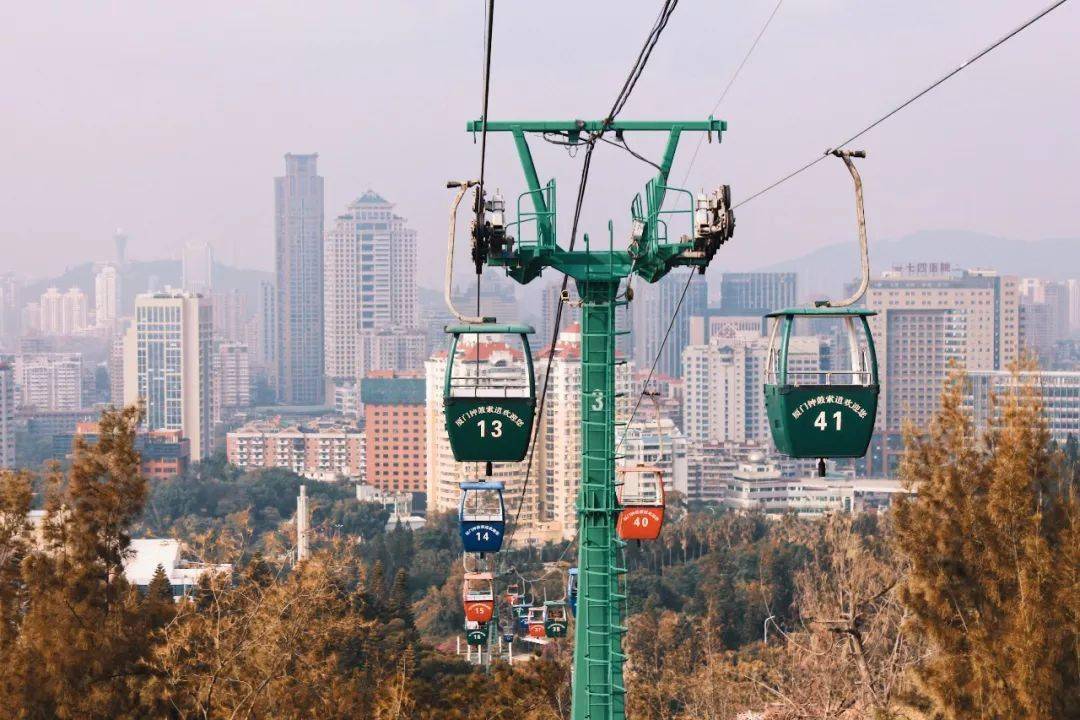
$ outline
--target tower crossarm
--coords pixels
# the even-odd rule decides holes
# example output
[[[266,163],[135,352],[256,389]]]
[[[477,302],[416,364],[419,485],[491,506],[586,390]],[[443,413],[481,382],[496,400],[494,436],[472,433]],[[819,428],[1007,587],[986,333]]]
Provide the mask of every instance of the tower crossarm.
[[[682,132],[706,132],[711,141],[713,132],[719,141],[727,127],[726,121],[710,117],[703,121],[544,120],[468,121],[466,130],[475,134],[483,131],[511,133],[515,143],[527,189],[517,197],[515,219],[504,226],[509,240],[487,256],[488,265],[505,267],[509,276],[524,284],[539,276],[545,267],[552,267],[575,278],[594,277],[599,266],[623,278],[636,273],[649,282],[655,282],[677,265],[707,266],[718,243],[711,243],[703,235],[698,210],[704,205],[690,191],[668,185],[669,175]],[[541,183],[527,138],[528,134],[557,135],[562,143],[572,147],[594,142],[599,135],[613,135],[615,144],[622,144],[627,132],[667,132],[668,139],[655,176],[648,181],[644,195],[638,194],[631,204],[632,231],[627,250],[592,251],[566,250],[557,243],[555,182]],[[686,196],[689,207],[663,207],[669,195]],[[685,233],[675,228],[685,226]]]

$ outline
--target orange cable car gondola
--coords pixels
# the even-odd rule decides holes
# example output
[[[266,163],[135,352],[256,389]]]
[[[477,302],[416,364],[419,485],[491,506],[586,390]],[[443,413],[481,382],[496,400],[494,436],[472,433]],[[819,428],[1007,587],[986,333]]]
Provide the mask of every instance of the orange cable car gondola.
[[[624,540],[657,540],[664,521],[666,500],[664,484],[664,471],[660,466],[641,463],[617,469],[616,495],[620,508],[616,528],[619,537]],[[663,434],[659,404],[655,395],[650,393],[655,407],[657,423],[658,460],[662,462],[664,457]]]
[[[638,465],[616,470],[621,480],[616,489],[620,507],[616,530],[622,540],[656,540],[662,528],[665,512],[664,471],[658,466]]]
[[[493,574],[489,572],[482,572],[478,573],[465,573],[463,583],[463,604],[466,619],[481,623],[489,622],[494,616],[495,597],[493,587]]]
[[[546,609],[542,606],[534,606],[529,608],[527,620],[527,633],[528,637],[540,639],[541,638],[547,638],[546,619],[545,621]]]

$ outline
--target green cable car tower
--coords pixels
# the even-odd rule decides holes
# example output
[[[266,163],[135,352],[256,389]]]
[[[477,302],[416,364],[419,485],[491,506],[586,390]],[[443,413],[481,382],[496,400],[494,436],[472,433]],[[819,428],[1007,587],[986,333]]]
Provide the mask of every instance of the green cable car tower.
[[[720,245],[731,237],[734,224],[727,187],[696,197],[687,190],[668,186],[668,177],[681,134],[688,132],[716,133],[718,140],[727,123],[711,118],[704,121],[548,121],[468,122],[468,132],[510,133],[515,143],[528,189],[516,198],[516,220],[503,224],[503,200],[478,198],[478,205],[485,213],[482,232],[473,233],[473,260],[504,268],[508,276],[525,285],[550,267],[574,279],[581,302],[581,477],[577,503],[579,583],[574,643],[572,719],[577,720],[621,720],[625,717],[624,654],[622,650],[625,592],[622,577],[625,573],[622,549],[626,543],[615,534],[618,511],[615,475],[615,339],[615,310],[633,297],[620,291],[621,282],[635,275],[652,284],[679,265],[704,271]],[[632,233],[627,249],[616,250],[609,220],[607,249],[594,248],[584,233],[584,249],[565,249],[556,242],[556,201],[554,180],[540,184],[527,139],[528,134],[558,135],[569,145],[597,142],[595,137],[612,132],[618,140],[633,132],[667,132],[667,144],[657,173],[631,204]],[[451,213],[451,228],[464,190],[475,183],[451,183],[460,188]],[[688,200],[688,207],[678,207],[682,195]],[[665,200],[674,197],[673,207],[665,208]]]

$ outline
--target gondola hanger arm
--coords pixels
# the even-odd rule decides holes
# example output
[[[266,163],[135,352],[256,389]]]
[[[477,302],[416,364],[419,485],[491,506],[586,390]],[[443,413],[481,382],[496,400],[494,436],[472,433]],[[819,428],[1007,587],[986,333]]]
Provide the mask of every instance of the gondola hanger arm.
[[[870,275],[870,269],[868,255],[868,247],[862,183],[861,177],[851,158],[866,158],[866,152],[861,150],[846,150],[838,148],[826,150],[825,154],[842,158],[852,177],[855,189],[857,222],[858,226],[861,258],[861,280],[858,289],[849,297],[840,301],[819,301],[814,304],[819,307],[849,307],[860,301],[869,287]]]
[[[469,316],[457,310],[453,303],[452,297],[453,269],[454,251],[456,235],[456,221],[457,211],[462,199],[469,188],[478,185],[478,180],[447,181],[446,187],[452,189],[457,187],[458,191],[451,205],[448,230],[448,241],[444,283],[444,299],[448,309],[460,322],[469,324],[484,323],[490,319],[480,316]]]

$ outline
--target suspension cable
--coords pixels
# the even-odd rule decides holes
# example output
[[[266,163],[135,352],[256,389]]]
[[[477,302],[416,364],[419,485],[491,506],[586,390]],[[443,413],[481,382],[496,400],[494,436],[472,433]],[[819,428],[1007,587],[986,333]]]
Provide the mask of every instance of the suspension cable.
[[[568,251],[573,251],[576,240],[593,153],[598,139],[602,137],[627,102],[679,0],[665,0],[660,12],[599,131],[591,135],[586,142],[586,152],[583,162],[574,212]],[[511,542],[518,526],[518,522],[529,482],[537,440],[543,423],[543,411],[546,399],[568,286],[569,276],[564,273],[553,325],[553,332],[548,354],[543,385],[537,407],[537,419],[530,444],[525,477],[518,497],[513,524],[506,542]]]
[[[672,316],[650,368],[649,372],[627,420],[623,434],[616,448],[616,455],[621,449],[626,437],[628,429],[634,418],[642,400],[645,396],[659,361],[683,304],[687,293],[696,272],[695,268],[690,268],[690,272],[681,293]]]
[[[693,270],[688,278],[667,329],[650,368],[648,375],[637,398],[627,421],[627,428],[633,420],[648,389],[658,363],[677,318],[694,275]],[[744,68],[783,4],[784,0],[779,0],[758,32],[746,53],[732,74],[713,107],[710,116],[715,115]],[[681,184],[685,185],[705,138],[700,136]],[[621,449],[625,436],[625,431],[617,446],[616,453]],[[646,162],[650,161],[639,157]]]
[[[722,91],[709,116],[715,115],[745,66],[778,12],[784,0],[778,0],[775,6],[756,36],[749,48]],[[699,135],[698,141],[687,168],[681,185],[685,185],[703,144],[704,137]]]
[[[493,36],[494,0],[487,0],[485,7],[485,57],[483,69],[483,83],[481,125],[481,148],[479,181],[476,188],[475,229],[481,228],[483,223],[485,189],[484,185],[486,162],[487,128],[489,113],[490,80]],[[479,264],[476,268],[476,317],[482,317],[481,308],[481,282],[482,270]],[[477,347],[477,361],[479,364],[479,341]],[[479,383],[479,370],[476,377]]]
[[[909,98],[844,141],[834,146],[821,155],[733,205],[733,210],[769,192],[817,164],[830,154],[833,149],[840,150],[912,104],[1022,32],[1062,5],[1069,0],[1057,0],[1034,16],[1016,27]]]

